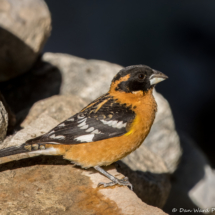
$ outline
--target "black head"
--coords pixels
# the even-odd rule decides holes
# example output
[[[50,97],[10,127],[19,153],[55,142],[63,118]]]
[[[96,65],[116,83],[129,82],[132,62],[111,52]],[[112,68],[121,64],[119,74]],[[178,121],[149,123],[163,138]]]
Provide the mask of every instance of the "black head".
[[[119,72],[114,78],[112,81],[112,86],[115,87],[115,90],[120,91],[129,92],[142,91],[146,91],[150,89],[156,85],[158,83],[168,78],[167,76],[162,73],[155,70],[147,66],[143,65],[137,65],[133,66],[129,66],[119,71]]]

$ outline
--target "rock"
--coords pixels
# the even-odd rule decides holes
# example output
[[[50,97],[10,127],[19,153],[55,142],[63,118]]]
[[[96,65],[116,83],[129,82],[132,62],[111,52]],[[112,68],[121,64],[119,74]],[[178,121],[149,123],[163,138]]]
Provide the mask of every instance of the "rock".
[[[0,189],[1,215],[12,214],[69,214],[85,215],[98,214],[118,214],[122,215],[131,214],[137,215],[141,214],[152,215],[150,214],[162,215],[167,214],[159,209],[148,205],[143,202],[130,190],[126,187],[121,187],[117,186],[113,188],[96,188],[99,181],[109,181],[104,177],[93,169],[85,170],[73,167],[69,162],[57,157],[41,157],[43,156],[9,163],[1,165],[0,180]],[[115,171],[112,166],[105,170],[120,178],[124,176]]]
[[[8,122],[8,115],[2,102],[0,100],[0,144],[1,144],[5,137],[7,132]]]
[[[159,209],[148,205],[144,203],[130,190],[126,187],[116,186],[112,188],[97,188],[98,182],[107,182],[109,180],[93,169],[83,170],[79,168],[75,168],[69,161],[64,160],[60,157],[54,156],[42,156],[31,158],[27,158],[30,156],[24,153],[20,155],[14,155],[3,158],[0,158],[0,198],[2,214],[14,213],[27,214],[50,214],[105,214],[121,214],[166,214]],[[69,96],[54,96],[54,97],[41,101],[34,105],[28,116],[24,122],[24,129],[18,131],[15,135],[8,137],[0,147],[2,148],[14,145],[20,145],[28,139],[43,134],[63,120],[75,112],[78,105],[82,106],[84,102],[80,99],[75,100],[75,97]],[[142,180],[143,185],[141,188],[145,190],[147,195],[150,187],[144,187],[150,184],[153,188],[153,179],[143,175]],[[117,177],[121,178],[124,177],[111,166],[105,169]],[[164,163],[162,168],[166,169]],[[132,171],[133,176],[137,178]],[[24,158],[28,159],[20,160]]]
[[[1,93],[0,91],[0,100],[5,108],[8,115],[8,125],[7,132],[12,132],[16,123],[16,117],[14,113],[12,111],[9,106],[6,102],[2,94]]]
[[[1,46],[0,55],[0,82],[8,80],[21,74],[25,72],[30,69],[37,59],[47,39],[50,34],[51,28],[51,18],[50,13],[47,6],[43,0],[21,0],[17,1],[5,0],[0,0],[0,42]]]
[[[171,213],[173,205],[176,209],[182,208],[191,209],[195,208],[198,209],[207,209],[214,208],[215,196],[215,183],[214,185],[215,177],[215,173],[212,169],[208,161],[203,153],[197,146],[195,142],[185,134],[180,134],[181,144],[183,150],[183,154],[181,158],[181,162],[172,177],[172,188],[168,199],[164,209],[166,212]],[[181,214],[180,212],[173,214]]]
[[[145,153],[142,154],[145,158],[143,162],[143,166],[147,166],[150,163],[150,167],[148,166],[147,171],[134,171],[128,166],[124,163],[123,162],[119,162],[119,167],[117,167],[117,171],[128,177],[133,186],[133,190],[142,201],[150,205],[155,206],[159,208],[163,208],[163,207],[166,202],[169,195],[170,190],[171,186],[169,178],[169,174],[164,172],[168,170],[167,169],[164,164],[162,159],[160,157],[160,159],[150,151],[145,148]],[[165,170],[160,170],[161,173],[154,173],[154,169],[161,167],[165,167]],[[152,160],[152,157],[156,158],[154,159],[156,160]],[[147,152],[149,153],[147,155],[146,152]],[[150,158],[149,161],[147,158]]]
[[[190,190],[189,195],[189,196],[195,204],[199,207],[203,209],[207,208],[211,208],[214,207],[215,197],[215,170],[212,170],[211,166],[208,164],[204,166],[204,172],[205,174],[203,178]]]
[[[97,98],[108,91],[112,80],[115,75],[122,67],[116,64],[110,63],[105,61],[97,60],[88,60],[80,58],[66,54],[45,53],[42,58],[43,61],[47,62],[56,67],[61,71],[62,77],[62,83],[60,91],[60,94],[64,94],[66,95],[71,94],[76,95],[84,99],[89,102]]]

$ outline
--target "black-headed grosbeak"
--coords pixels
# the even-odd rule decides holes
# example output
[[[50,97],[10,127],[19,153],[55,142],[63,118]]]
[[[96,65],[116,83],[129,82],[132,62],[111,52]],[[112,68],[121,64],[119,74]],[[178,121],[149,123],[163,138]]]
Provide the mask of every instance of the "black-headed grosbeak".
[[[121,159],[139,147],[148,134],[153,123],[157,109],[157,105],[152,93],[154,86],[168,77],[164,74],[144,65],[136,65],[124,68],[113,78],[109,92],[102,96],[92,102],[78,113],[63,122],[44,135],[29,140],[25,143],[17,147],[11,147],[0,150],[0,157],[3,157],[15,154],[24,153],[47,155],[63,155],[64,158],[70,160],[71,162],[84,168],[88,168],[93,167],[112,181],[109,183],[98,183],[105,187],[117,184],[133,187],[126,176],[124,179],[118,179],[101,168],[101,166],[106,166]]]

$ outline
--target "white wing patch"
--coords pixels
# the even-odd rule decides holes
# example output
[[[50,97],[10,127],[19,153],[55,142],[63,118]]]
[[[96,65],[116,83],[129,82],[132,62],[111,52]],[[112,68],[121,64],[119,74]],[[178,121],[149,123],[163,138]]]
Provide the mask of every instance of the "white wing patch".
[[[41,150],[29,152],[29,154],[35,154],[40,155],[38,154],[49,155],[58,155],[60,151],[59,149],[52,147],[49,148],[44,150]]]
[[[87,135],[83,135],[76,138],[74,139],[81,142],[92,142],[94,137],[94,134],[89,134]]]
[[[108,121],[104,120],[101,120],[102,123],[112,127],[115,128],[122,129],[120,128],[126,127],[126,124],[128,123],[123,123],[123,121],[118,122],[117,120],[112,120]]]
[[[67,119],[66,121],[74,121],[74,118],[69,118],[71,119]]]
[[[92,132],[90,133],[95,134],[103,134],[97,129]]]
[[[83,119],[85,117],[83,116],[78,115],[77,118],[79,119]]]
[[[51,139],[64,140],[65,138],[65,136],[61,135],[55,136],[55,134],[54,134],[50,136]]]
[[[94,127],[90,127],[90,128],[85,131],[87,132],[92,132],[94,129]]]
[[[79,124],[78,127],[81,127],[86,125],[86,120],[85,120]]]
[[[80,129],[86,129],[90,126],[87,125],[83,125],[85,126],[80,127]]]
[[[66,125],[63,123],[59,125],[57,126],[59,127],[64,127]]]

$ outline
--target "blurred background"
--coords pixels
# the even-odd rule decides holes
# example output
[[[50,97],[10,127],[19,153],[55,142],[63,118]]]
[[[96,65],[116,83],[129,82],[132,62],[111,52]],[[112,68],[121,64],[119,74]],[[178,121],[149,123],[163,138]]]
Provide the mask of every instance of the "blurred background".
[[[164,73],[169,76],[169,80],[164,83],[157,86],[157,90],[168,100],[172,108],[176,124],[177,129],[185,132],[191,136],[207,155],[213,167],[215,167],[215,161],[214,157],[215,147],[213,133],[215,130],[214,124],[215,116],[214,110],[215,102],[215,86],[214,82],[215,78],[214,66],[215,48],[215,1],[204,0],[174,1],[162,1],[158,0],[144,1],[88,1],[84,0],[80,1],[76,0],[71,1],[45,0],[52,14],[52,34],[44,48],[44,52],[57,52],[66,53],[89,59],[98,59],[108,61],[125,66],[139,64],[145,64]]]

